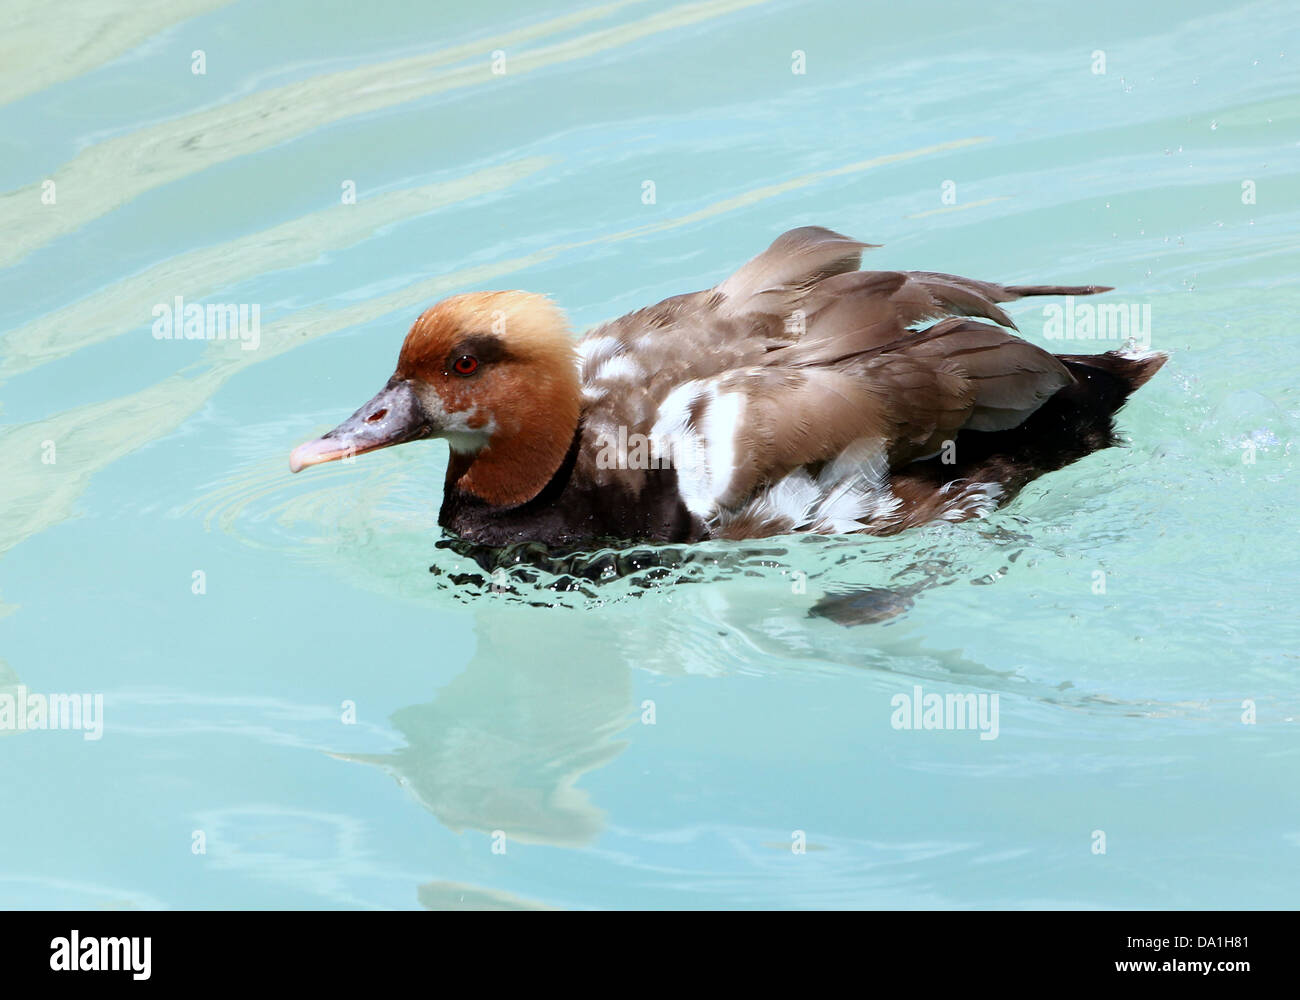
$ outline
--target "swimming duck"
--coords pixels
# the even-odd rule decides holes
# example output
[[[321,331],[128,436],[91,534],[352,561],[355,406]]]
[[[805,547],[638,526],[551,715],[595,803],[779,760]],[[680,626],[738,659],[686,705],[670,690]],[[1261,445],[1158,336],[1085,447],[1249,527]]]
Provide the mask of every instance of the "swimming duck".
[[[818,226],[787,231],[766,250],[713,289],[680,295],[596,327],[575,344],[561,311],[544,296],[515,291],[467,293],[438,302],[416,319],[401,348],[395,372],[380,392],[337,428],[291,452],[291,471],[414,440],[442,437],[451,446],[439,523],[462,541],[493,547],[529,541],[571,549],[598,543],[754,538],[794,532],[889,534],[937,519],[958,521],[987,514],[1036,477],[1115,443],[1113,414],[1167,359],[1157,352],[1054,355],[1010,333],[1016,326],[998,304],[1028,296],[1093,294],[1111,289],[1099,286],[1008,286],[940,273],[858,270],[866,244]]]

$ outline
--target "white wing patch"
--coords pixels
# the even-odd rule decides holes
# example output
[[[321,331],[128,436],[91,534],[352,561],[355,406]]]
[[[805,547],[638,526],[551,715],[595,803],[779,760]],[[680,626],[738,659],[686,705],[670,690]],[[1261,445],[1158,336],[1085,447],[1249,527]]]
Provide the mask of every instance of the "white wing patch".
[[[644,370],[638,362],[631,356],[627,354],[621,354],[602,361],[589,382],[594,383],[600,383],[623,380],[630,381],[638,381],[644,378]]]
[[[609,336],[600,336],[580,340],[576,347],[578,369],[580,375],[591,366],[598,364],[602,361],[615,355],[624,347],[623,343],[617,338]]]
[[[738,393],[719,393],[716,382],[694,381],[682,385],[673,390],[659,407],[651,433],[652,446],[656,457],[668,460],[677,472],[678,486],[684,505],[692,513],[706,520],[714,515],[735,474],[737,437],[744,417],[744,397]]]
[[[600,336],[580,341],[577,346],[579,375],[583,382],[581,392],[584,403],[591,407],[606,399],[612,391],[619,391],[619,383],[626,382],[639,383],[645,380],[645,368],[627,350],[624,342],[614,337]]]
[[[744,520],[753,523],[776,522],[788,524],[786,531],[828,534],[849,533],[886,527],[898,520],[902,504],[889,488],[889,469],[882,441],[873,437],[855,442],[824,466],[816,479],[802,466],[755,495],[748,503],[734,510],[719,512],[715,519],[719,531],[725,533],[728,523]]]

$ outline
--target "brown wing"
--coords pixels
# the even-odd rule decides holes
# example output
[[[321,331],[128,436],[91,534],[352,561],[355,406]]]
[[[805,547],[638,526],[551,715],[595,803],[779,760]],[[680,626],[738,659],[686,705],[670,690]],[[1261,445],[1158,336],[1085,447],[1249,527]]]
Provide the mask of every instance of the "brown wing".
[[[690,508],[702,516],[735,504],[794,469],[828,462],[855,444],[855,455],[875,450],[893,468],[934,452],[961,429],[992,430],[1015,426],[1072,378],[1055,357],[1000,328],[964,318],[972,316],[1015,327],[999,304],[1030,294],[1086,294],[1103,289],[1092,286],[1008,286],[932,272],[857,271],[865,244],[818,226],[791,230],[713,290],[679,296],[592,330],[580,343],[588,435],[650,434],[676,464]],[[636,486],[638,472],[589,469],[596,481],[617,477]],[[937,319],[942,321],[922,331],[915,326]]]
[[[817,226],[790,231],[714,289],[677,296],[592,329],[579,341],[580,373],[583,386],[586,445],[580,454],[591,457],[611,437],[649,434],[667,397],[678,387],[759,363],[768,352],[798,342],[799,331],[784,321],[789,305],[829,276],[858,269],[863,244]],[[635,491],[643,477],[637,470],[604,470],[584,456],[583,471],[599,484],[618,479]]]
[[[968,320],[954,319],[886,346],[830,361],[801,359],[799,346],[780,351],[781,362],[724,374],[696,397],[697,418],[661,428],[687,435],[683,461],[710,452],[688,436],[698,430],[718,435],[733,429],[736,439],[731,475],[715,460],[706,468],[693,470],[706,481],[696,491],[711,496],[716,507],[731,508],[797,468],[828,462],[852,446],[867,459],[894,470],[938,451],[961,430],[998,430],[1017,425],[1073,379],[1065,367],[1050,354],[998,328]],[[698,408],[735,395],[733,427],[718,424]]]

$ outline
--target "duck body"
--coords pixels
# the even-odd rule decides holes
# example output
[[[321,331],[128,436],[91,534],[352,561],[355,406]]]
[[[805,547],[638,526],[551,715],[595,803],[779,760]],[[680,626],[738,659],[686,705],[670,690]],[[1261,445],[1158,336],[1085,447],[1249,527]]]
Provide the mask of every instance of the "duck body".
[[[446,300],[426,311],[408,334],[389,385],[344,424],[293,452],[291,469],[424,437],[446,437],[451,447],[439,524],[464,541],[490,547],[537,541],[561,550],[608,544],[754,538],[797,532],[889,534],[937,519],[957,521],[986,514],[1037,477],[1114,443],[1113,414],[1167,359],[1161,354],[1054,355],[1013,335],[1014,325],[998,304],[1027,296],[1091,294],[1109,289],[1096,286],[1008,286],[930,272],[860,271],[860,254],[869,246],[818,226],[791,230],[717,287],[668,299],[595,328],[574,346],[559,312],[543,297],[517,292],[473,293]]]

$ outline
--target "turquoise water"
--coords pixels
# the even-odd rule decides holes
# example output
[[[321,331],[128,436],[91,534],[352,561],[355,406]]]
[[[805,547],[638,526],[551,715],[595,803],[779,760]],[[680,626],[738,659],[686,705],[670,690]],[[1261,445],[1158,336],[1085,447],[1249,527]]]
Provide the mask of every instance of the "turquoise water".
[[[1300,866],[1300,644],[1295,614],[1300,238],[1300,18],[1293,4],[853,4],[766,2],[428,5],[183,2],[159,7],[79,3],[76,14],[24,0],[7,4],[0,119],[0,693],[102,694],[102,732],[0,730],[0,904],[12,907],[1293,907]],[[552,294],[579,328],[720,279],[787,228],[811,223],[880,244],[866,266],[942,270],[1005,282],[1111,283],[1111,301],[1150,311],[1149,343],[1173,358],[1119,418],[1127,444],[1042,479],[992,518],[881,539],[772,539],[760,546],[705,546],[660,580],[644,572],[561,593],[547,575],[508,573],[496,585],[434,541],[446,446],[424,442],[289,476],[288,450],[341,420],[385,382],[411,319],[450,292],[514,286]],[[155,338],[153,309],[175,300],[259,306],[257,346]],[[895,729],[895,696],[997,695],[997,739],[970,729]],[[807,612],[826,593],[926,585],[884,622],[847,628]],[[1068,352],[1117,345],[1050,341],[1041,302],[1012,310],[1027,338]]]

